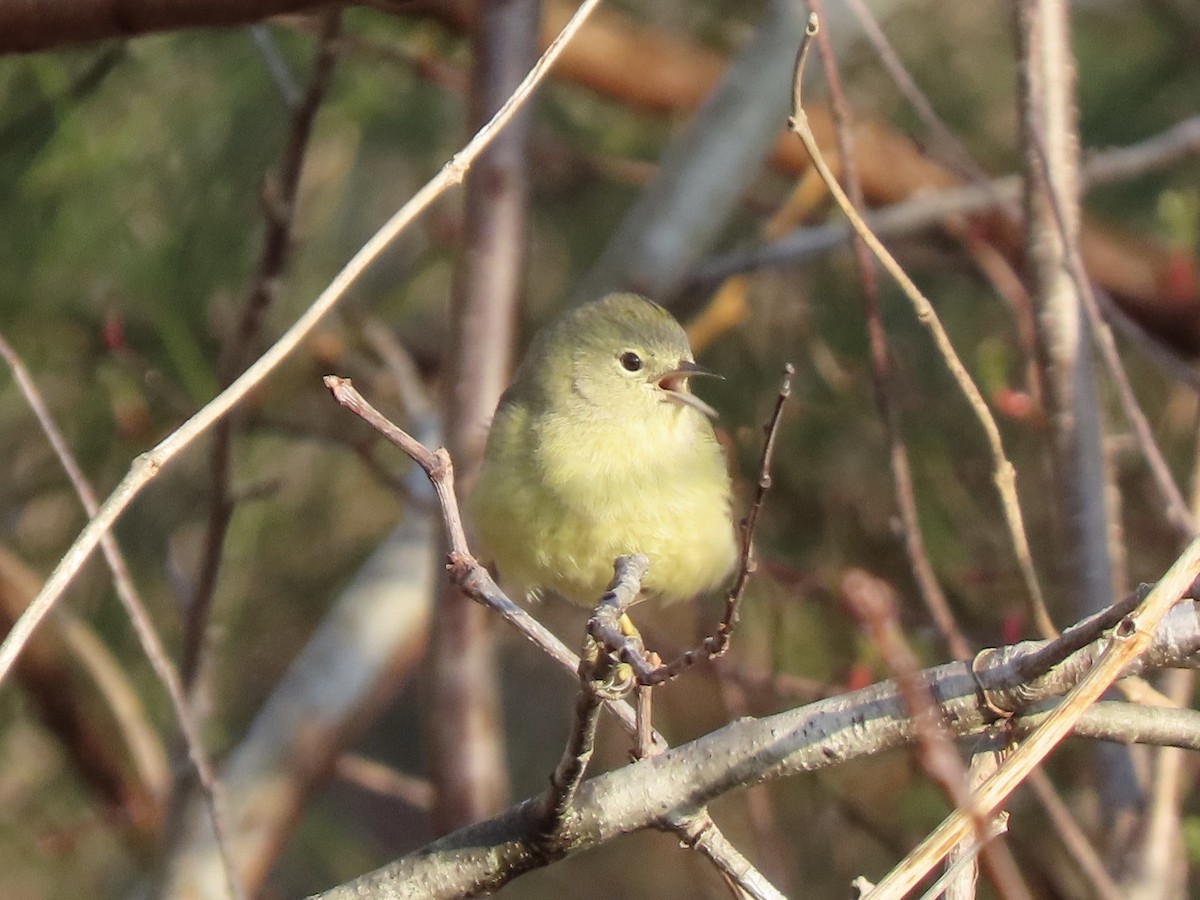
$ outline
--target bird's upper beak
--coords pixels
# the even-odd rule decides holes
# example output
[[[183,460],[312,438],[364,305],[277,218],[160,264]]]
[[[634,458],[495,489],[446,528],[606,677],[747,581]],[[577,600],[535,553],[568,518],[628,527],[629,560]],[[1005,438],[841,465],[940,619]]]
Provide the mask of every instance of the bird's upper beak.
[[[715,419],[718,415],[715,409],[690,392],[688,388],[688,379],[694,376],[723,377],[690,360],[682,359],[676,368],[657,378],[657,386],[662,390],[666,399],[694,408],[706,416]]]

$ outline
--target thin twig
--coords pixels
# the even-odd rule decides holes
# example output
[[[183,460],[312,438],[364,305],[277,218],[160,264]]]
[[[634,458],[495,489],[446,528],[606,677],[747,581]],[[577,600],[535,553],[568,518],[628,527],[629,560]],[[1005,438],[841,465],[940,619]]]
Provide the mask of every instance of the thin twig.
[[[308,83],[303,95],[289,105],[293,114],[277,177],[268,179],[263,191],[263,209],[266,226],[256,271],[235,332],[225,341],[218,367],[222,388],[228,385],[238,373],[246,353],[260,333],[263,318],[276,293],[277,286],[289,260],[299,181],[316,116],[331,82],[336,60],[333,42],[340,30],[341,12],[338,7],[325,12]],[[230,489],[235,416],[227,416],[216,425],[209,455],[210,509],[200,563],[183,620],[183,651],[179,670],[184,684],[193,693],[206,644],[207,631],[227,534],[236,505]],[[274,49],[269,33],[251,29],[261,50],[264,40]]]
[[[222,791],[185,696],[185,690],[134,584],[123,555],[111,534],[105,532],[100,535],[101,550],[112,573],[117,594],[133,626],[139,642],[159,680],[166,689],[207,807],[222,860],[231,896],[239,899],[244,896],[234,861],[223,811]],[[89,481],[79,466],[26,367],[7,341],[0,334],[0,351],[68,477],[87,514],[95,518],[99,503]]]
[[[933,900],[947,894],[952,885],[952,880],[961,876],[963,868],[973,864],[975,859],[990,845],[990,841],[1006,832],[1008,823],[1006,814],[994,818],[987,834],[975,837],[971,842],[965,845],[964,851],[945,870],[929,889],[922,895],[921,900]],[[861,892],[859,896],[869,896],[869,892],[876,887],[862,877],[855,879],[855,885],[861,884]],[[964,847],[963,843],[955,847]]]
[[[1076,821],[1070,810],[1060,797],[1046,773],[1042,769],[1032,773],[1028,781],[1030,787],[1049,817],[1054,832],[1076,862],[1089,882],[1097,900],[1121,900],[1122,895],[1095,849]]]
[[[969,814],[975,831],[974,838],[982,844],[989,875],[1001,896],[1007,898],[1028,898],[1030,894],[1006,845],[1000,841],[988,842],[995,823],[976,806],[969,785],[967,769],[940,717],[938,707],[928,687],[919,678],[920,664],[902,634],[891,589],[886,583],[860,570],[850,570],[843,579],[842,592],[852,611],[895,676],[916,733],[917,755],[922,766],[952,806]]]
[[[817,18],[810,16],[809,30],[797,56],[793,85],[793,112],[788,124],[801,140],[830,192],[855,229],[912,303],[918,319],[930,332],[951,373],[983,428],[993,460],[993,479],[996,485],[1015,554],[1024,581],[1035,620],[1044,636],[1050,637],[1057,633],[1047,611],[1035,570],[1015,485],[1016,471],[1005,454],[999,429],[980,392],[954,348],[933,307],[886,249],[868,229],[838,184],[822,155],[809,125],[801,101],[803,66],[811,41],[818,29]]]
[[[292,110],[300,105],[303,97],[295,76],[283,55],[269,27],[261,23],[248,26],[247,28],[274,86],[287,107]]]
[[[948,156],[951,165],[976,186],[991,192],[1005,219],[1016,224],[1021,216],[1015,192],[1006,198],[998,193],[990,177],[940,116],[908,70],[864,0],[845,0],[892,80],[934,138],[938,149]],[[1022,347],[1028,360],[1029,388],[1036,409],[1041,407],[1040,378],[1035,363],[1035,332],[1028,295],[1006,259],[992,245],[967,224],[946,221],[947,230],[957,235],[985,276],[1009,303],[1013,310]]]
[[[550,778],[550,788],[542,800],[546,832],[551,835],[559,826],[581,782],[592,754],[599,713],[604,699],[627,693],[632,681],[619,682],[614,656],[594,637],[590,621],[579,668],[579,689],[574,709],[574,720],[568,740],[561,758]],[[649,566],[648,558],[640,554],[616,559],[614,577],[595,610],[593,620],[604,618],[614,627],[625,611],[637,598]]]
[[[784,895],[769,882],[729,841],[720,830],[705,807],[696,812],[670,820],[670,830],[678,836],[683,845],[697,851],[712,863],[734,887],[755,900],[785,900]]]
[[[714,634],[708,636],[696,647],[686,651],[671,662],[648,670],[639,667],[636,661],[623,654],[638,673],[639,683],[646,686],[664,683],[677,677],[701,660],[718,658],[727,651],[731,635],[738,624],[740,603],[746,588],[757,567],[753,549],[753,540],[766,495],[771,485],[771,466],[784,406],[791,393],[791,380],[796,370],[790,362],[784,365],[783,378],[771,416],[764,428],[764,440],[755,495],[747,514],[740,523],[741,541],[740,554],[733,586],[727,598],[723,615]]]
[[[567,44],[601,0],[585,0],[499,112],[356,252],[312,304],[255,363],[229,386],[151,450],[136,458],[125,476],[53,570],[42,589],[0,645],[0,684],[6,679],[24,644],[77,574],[102,537],[159,470],[221,418],[295,350],[329,311],[337,305],[371,264],[414,219],[451,186],[460,182],[476,157],[527,100]]]
[[[1085,270],[1076,241],[1069,239],[1063,202],[1056,179],[1050,177],[1049,164],[1040,133],[1036,128],[1030,128],[1027,137],[1037,161],[1043,194],[1048,203],[1058,231],[1069,273],[1086,313],[1093,337],[1108,370],[1126,418],[1133,430],[1165,507],[1166,518],[1184,541],[1197,534],[1197,523],[1177,485],[1130,383],[1110,328],[1101,312],[1091,281]]]
[[[989,181],[986,174],[959,139],[937,113],[932,104],[909,72],[874,15],[864,0],[844,0],[845,4],[857,20],[864,36],[872,46],[877,57],[897,87],[921,120],[925,127],[934,136],[939,148],[949,155],[951,164],[976,183]],[[821,11],[813,7],[819,16]]]
[[[1200,371],[1184,351],[1171,346],[1168,342],[1145,326],[1122,308],[1108,292],[1093,286],[1093,291],[1106,321],[1131,343],[1139,347],[1167,376],[1200,392]]]
[[[60,742],[77,770],[105,803],[119,812],[128,829],[122,829],[133,844],[161,833],[162,815],[170,778],[170,767],[163,744],[127,671],[91,627],[70,610],[58,610],[52,626],[35,636],[16,667],[29,703]],[[14,555],[0,546],[0,632],[8,628],[36,593],[42,579]]]
[[[797,875],[791,836],[781,828],[776,811],[773,792],[765,785],[757,784],[748,787],[744,794],[745,813],[751,828],[751,840],[763,870],[786,896],[794,894]],[[722,719],[728,721],[739,719],[752,714],[745,681],[738,678],[734,666],[724,665],[730,661],[726,655],[713,668],[722,705]],[[648,693],[651,689],[641,689]]]
[[[1149,172],[1169,166],[1200,153],[1200,115],[1195,115],[1179,122],[1152,137],[1130,146],[1089,152],[1083,162],[1081,172],[1085,186],[1089,186],[1139,177]]]
[[[324,382],[339,403],[361,418],[412,459],[424,471],[438,498],[448,541],[450,575],[472,599],[492,609],[565,670],[577,674],[580,659],[538,621],[504,594],[486,569],[470,554],[455,491],[452,464],[448,453],[443,449],[432,451],[390,421],[364,399],[347,379],[336,376],[326,376]],[[625,703],[608,702],[605,707],[613,713],[630,734],[637,734],[633,710]],[[656,742],[665,746],[660,736],[655,735]]]
[[[397,800],[416,809],[428,812],[433,806],[433,789],[427,780],[402,773],[383,763],[352,753],[344,753],[336,760],[335,773],[338,778],[377,795]]]
[[[917,508],[907,447],[904,441],[891,388],[893,381],[887,338],[880,314],[875,264],[863,239],[855,233],[853,248],[861,285],[868,338],[874,395],[888,444],[895,500],[900,519],[906,553],[924,605],[953,657],[966,660],[971,654],[969,644],[958,627],[927,553]],[[842,177],[846,186],[846,193],[855,209],[865,209],[865,202],[856,164],[848,109],[832,47],[824,29],[815,36],[829,92]],[[810,9],[819,17],[823,14],[820,0],[809,0]]]
[[[865,218],[870,228],[879,237],[904,236],[937,225],[957,216],[980,214],[1001,207],[1009,207],[1019,199],[1022,184],[1020,175],[1007,175],[983,184],[964,185],[933,192],[925,192],[874,210]],[[853,227],[845,223],[831,223],[798,229],[771,243],[713,258],[698,266],[689,277],[689,286],[709,284],[737,274],[769,266],[790,265],[843,246],[854,234]],[[1084,185],[1089,187],[1143,174],[1200,154],[1200,116],[1194,116],[1145,141],[1124,147],[1090,153],[1081,170]]]
[[[1018,668],[1023,681],[1032,682],[1078,650],[1097,639],[1105,632],[1115,627],[1141,603],[1152,589],[1153,585],[1142,585],[1139,589],[1111,606],[1087,618],[1065,630],[1057,638],[1046,643],[1037,651],[1022,658]]]

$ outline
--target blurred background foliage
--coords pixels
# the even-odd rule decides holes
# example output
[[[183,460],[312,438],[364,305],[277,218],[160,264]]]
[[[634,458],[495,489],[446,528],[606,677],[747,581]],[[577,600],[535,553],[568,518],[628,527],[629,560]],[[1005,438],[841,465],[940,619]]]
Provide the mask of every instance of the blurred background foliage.
[[[168,433],[218,389],[218,359],[252,280],[263,231],[263,180],[278,162],[290,115],[249,29],[171,33],[0,59],[0,331],[23,356],[100,495],[113,487],[137,454]],[[761,429],[786,359],[799,366],[760,543],[767,564],[753,591],[730,664],[807,678],[834,692],[887,674],[838,603],[838,582],[848,566],[865,567],[897,587],[911,638],[931,664],[947,657],[919,604],[895,520],[886,445],[872,393],[859,286],[850,255],[844,249],[803,264],[750,274],[747,315],[704,347],[701,360],[728,378],[703,390],[721,413],[744,498],[753,482]],[[309,345],[253,395],[239,416],[231,488],[239,496],[219,575],[203,709],[208,744],[218,758],[233,745],[336,594],[409,502],[359,460],[353,445],[367,439],[328,398],[318,376],[328,371],[370,373],[360,325],[366,315],[383,320],[415,358],[434,398],[447,334],[447,298],[462,220],[454,194],[402,237]],[[295,213],[295,254],[268,315],[266,336],[277,335],[322,288],[343,261],[463,143],[468,46],[464,36],[429,17],[349,9],[335,79],[316,121]],[[1021,585],[1001,521],[982,435],[925,334],[894,287],[883,285],[882,306],[895,363],[894,380],[930,557],[966,633],[980,645],[1028,636]],[[565,304],[686,116],[637,109],[573,83],[551,82],[537,98],[533,141],[531,243],[521,321],[522,341]],[[120,816],[100,805],[17,690],[0,691],[0,895],[15,898],[126,895],[154,855],[123,840]],[[900,752],[771,787],[780,866],[799,896],[840,896],[855,873],[877,873],[944,815],[943,800]],[[1200,90],[1200,22],[1169,2],[1080,4],[1074,18],[1082,146],[1132,144],[1195,114]],[[1008,6],[908,0],[887,19],[887,33],[938,110],[983,165],[998,175],[1019,167]],[[422,812],[337,781],[312,802],[263,891],[289,897],[348,878],[429,839]],[[208,457],[204,440],[161,474],[116,530],[167,644],[178,646],[181,611],[192,591],[208,516]],[[1011,314],[950,238],[930,230],[892,242],[937,309],[988,398],[1023,397],[1026,364]],[[13,381],[0,378],[0,543],[42,574],[49,571],[86,520]],[[667,835],[638,835],[512,884],[504,897],[723,896],[715,875]],[[515,796],[541,791],[565,734],[571,686],[519,639],[501,634],[501,672]],[[1198,161],[1089,192],[1088,213],[1192,259],[1196,249]],[[1155,577],[1175,552],[1148,477],[1113,407],[1113,448],[1120,476],[1130,583]],[[1040,571],[1055,599],[1045,435],[1036,414],[997,400]],[[740,715],[796,705],[798,699],[722,688],[706,670],[664,689],[657,725],[677,743]],[[175,725],[100,564],[93,561],[68,598],[125,666],[170,746]],[[1135,347],[1126,354],[1131,376],[1177,477],[1187,485],[1195,461],[1196,395]],[[618,5],[632,20],[729,54],[749,38],[762,5],[713,0],[648,4],[631,0]],[[854,115],[918,135],[921,128],[867,46],[853,44],[841,62]],[[361,741],[360,751],[409,773],[422,771],[415,679]],[[792,187],[788,176],[764,169],[715,251],[749,244]],[[1017,824],[1012,842],[1045,896],[1070,895],[1060,851]],[[269,42],[301,84],[312,56],[312,30],[297,18],[268,24]],[[711,608],[647,614],[646,635],[677,647],[711,620]],[[715,808],[735,845],[764,848],[740,794]],[[622,765],[628,748],[616,729],[601,728],[601,766]],[[577,642],[579,617],[549,605],[543,611],[570,645]],[[1088,810],[1087,780],[1065,780],[1067,794]],[[682,310],[702,310],[707,294],[674,297]],[[394,450],[375,447],[387,470],[404,468]],[[1017,822],[1040,815],[1018,794]],[[1190,834],[1200,833],[1200,807],[1191,802]],[[1070,771],[1070,745],[1053,762]]]

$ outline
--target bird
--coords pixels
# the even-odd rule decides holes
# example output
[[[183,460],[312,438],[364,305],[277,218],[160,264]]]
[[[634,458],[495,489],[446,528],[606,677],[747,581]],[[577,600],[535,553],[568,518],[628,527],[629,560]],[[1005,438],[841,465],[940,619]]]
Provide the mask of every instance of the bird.
[[[671,603],[708,593],[721,586],[735,566],[737,548],[732,515],[732,488],[726,459],[713,427],[716,411],[690,391],[690,379],[714,375],[696,363],[684,329],[664,307],[633,293],[618,293],[572,308],[536,335],[495,411],[480,468],[468,502],[468,513],[485,558],[497,567],[502,583],[519,586],[532,599],[551,593],[580,606],[595,607],[613,578],[615,558],[640,552],[650,565],[636,602]]]

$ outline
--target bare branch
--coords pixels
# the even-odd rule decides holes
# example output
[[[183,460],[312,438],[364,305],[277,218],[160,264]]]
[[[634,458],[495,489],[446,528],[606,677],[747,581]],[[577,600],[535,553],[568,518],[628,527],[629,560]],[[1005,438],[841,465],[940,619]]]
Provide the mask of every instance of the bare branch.
[[[151,450],[136,458],[127,474],[53,570],[43,588],[0,645],[0,684],[4,681],[30,635],[60,597],[108,529],[163,466],[169,463],[188,445],[217,422],[298,347],[324,316],[337,305],[371,264],[409,224],[449,187],[460,182],[474,160],[528,99],[547,74],[551,65],[600,1],[586,0],[498,113],[434,177],[406,203],[361,247],[305,312],[289,328],[276,343],[227,388]]]
[[[588,633],[579,667],[579,691],[575,705],[572,729],[562,756],[550,778],[550,788],[543,800],[546,832],[551,835],[559,827],[584,775],[593,751],[596,728],[602,702],[606,697],[612,699],[627,693],[633,685],[629,677],[621,678],[616,659],[610,651],[594,634],[602,617],[614,631],[617,622],[637,597],[649,566],[648,557],[637,555],[631,557],[620,557],[615,562],[614,578],[598,605],[588,627]]]
[[[755,495],[747,515],[740,523],[741,546],[734,584],[727,598],[724,613],[715,633],[705,638],[698,647],[688,650],[670,663],[659,666],[651,672],[639,671],[639,683],[647,686],[672,680],[701,660],[718,658],[727,651],[731,635],[738,622],[740,604],[745,590],[757,567],[753,549],[753,541],[758,522],[771,482],[771,466],[784,406],[791,394],[791,380],[795,373],[794,365],[787,363],[784,368],[783,378],[771,416],[764,428],[764,440]]]
[[[416,462],[426,474],[438,497],[450,549],[448,566],[451,576],[471,598],[488,607],[512,625],[532,643],[568,672],[577,673],[580,660],[564,644],[525,610],[505,595],[485,568],[470,553],[456,496],[450,456],[443,448],[435,453],[392,423],[363,399],[347,379],[326,375],[325,383],[339,403],[362,418]],[[607,707],[631,734],[637,733],[633,711],[626,703],[607,703]]]
[[[222,793],[185,696],[183,684],[168,655],[133,582],[124,558],[112,535],[104,531],[99,537],[104,556],[112,573],[118,595],[157,677],[166,689],[190,758],[199,780],[219,847],[231,896],[241,898],[243,894],[230,848],[222,810]],[[23,363],[4,338],[0,335],[0,353],[9,365],[88,515],[95,517],[98,511],[97,499],[86,476],[82,472]],[[10,632],[10,637],[24,618],[24,613]],[[32,608],[35,598],[26,609]]]
[[[1134,612],[1120,622],[1096,664],[1046,720],[1004,763],[996,774],[975,791],[975,801],[984,814],[994,811],[1027,775],[1066,735],[1085,709],[1096,701],[1121,673],[1150,647],[1158,623],[1191,585],[1200,571],[1200,539],[1195,539]],[[951,815],[878,885],[871,895],[872,900],[889,900],[901,897],[937,865],[953,845],[968,835],[972,827],[970,816],[960,810]]]
[[[994,464],[993,479],[999,494],[1014,551],[1028,594],[1035,620],[1045,637],[1057,633],[1047,611],[1035,570],[1015,484],[1016,474],[1012,463],[1007,459],[998,427],[983,397],[954,348],[933,307],[886,249],[866,227],[825,162],[802,106],[802,73],[810,41],[817,31],[816,18],[812,16],[806,38],[797,56],[793,85],[793,113],[788,124],[801,140],[830,192],[859,235],[911,301],[918,319],[930,332],[952,375],[984,430]]]
[[[493,890],[524,872],[596,846],[619,835],[642,828],[671,828],[671,822],[705,807],[713,798],[739,787],[816,770],[911,744],[917,737],[898,686],[890,681],[761,719],[742,719],[694,741],[581,783],[568,815],[551,841],[544,838],[541,798],[524,801],[493,820],[463,829],[360,878],[320,895],[328,900],[347,900],[360,896],[450,898]],[[995,715],[979,701],[976,677],[983,677],[996,691],[1002,688],[1013,705],[1035,705],[1063,692],[1112,662],[1111,640],[1100,639],[1060,666],[1054,677],[1029,687],[1016,674],[1016,659],[1043,646],[1036,641],[1005,648],[974,674],[966,663],[955,662],[921,672],[920,677],[938,701],[942,717],[959,734],[989,734]],[[1175,608],[1156,633],[1147,653],[1132,661],[1126,673],[1146,671],[1147,666],[1175,665],[1189,661],[1200,649],[1200,611],[1193,602]],[[1200,551],[1195,548],[1161,582],[1159,601],[1179,587],[1178,568],[1188,562],[1200,568]],[[1100,722],[1108,705],[1088,710],[1082,719]],[[985,796],[976,796],[981,808],[986,809]],[[1118,640],[1124,649],[1134,637]],[[1047,716],[1061,714],[1061,705]]]

